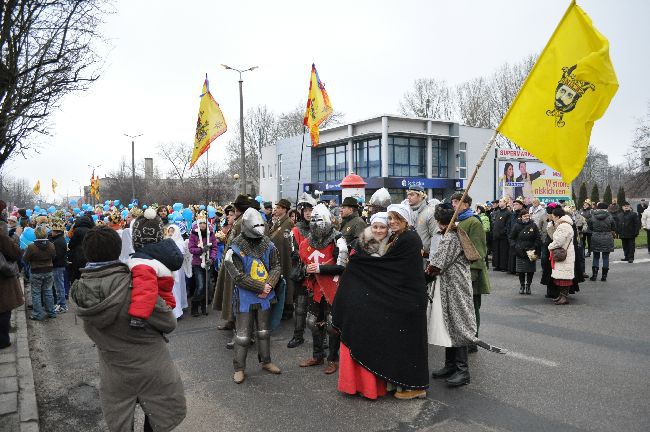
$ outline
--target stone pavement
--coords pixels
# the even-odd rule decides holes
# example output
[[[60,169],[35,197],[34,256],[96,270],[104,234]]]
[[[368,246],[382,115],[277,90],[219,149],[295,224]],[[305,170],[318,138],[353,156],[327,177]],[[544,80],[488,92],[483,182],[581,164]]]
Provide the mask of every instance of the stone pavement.
[[[39,432],[39,421],[31,359],[29,349],[25,305],[12,312],[10,337],[12,346],[0,350],[0,432]]]

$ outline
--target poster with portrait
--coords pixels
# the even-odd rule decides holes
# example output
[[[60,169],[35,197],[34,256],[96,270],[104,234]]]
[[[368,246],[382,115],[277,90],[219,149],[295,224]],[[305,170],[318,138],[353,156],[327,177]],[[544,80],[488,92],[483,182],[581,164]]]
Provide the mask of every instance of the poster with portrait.
[[[563,200],[571,200],[571,185],[564,182],[560,173],[544,164],[526,151],[511,149],[497,149],[497,198],[508,197],[512,199],[522,198],[529,203],[534,197],[545,203]]]

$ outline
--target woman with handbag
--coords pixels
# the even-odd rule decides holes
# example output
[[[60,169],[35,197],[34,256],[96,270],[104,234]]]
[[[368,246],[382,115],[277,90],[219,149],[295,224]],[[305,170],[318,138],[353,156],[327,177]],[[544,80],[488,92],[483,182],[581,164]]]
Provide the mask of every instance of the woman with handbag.
[[[24,304],[24,299],[18,278],[18,267],[17,262],[20,260],[22,253],[17,243],[8,236],[8,225],[4,220],[0,220],[0,251],[2,256],[0,258],[0,350],[10,346],[10,340],[9,336],[11,313],[12,310]]]
[[[516,264],[515,268],[519,278],[520,284],[519,294],[523,294],[530,295],[533,276],[536,271],[536,263],[541,251],[541,236],[536,224],[532,220],[528,210],[524,208],[520,210],[519,217],[510,233],[510,238],[513,242],[515,246]]]
[[[560,207],[555,207],[550,215],[555,227],[552,237],[553,241],[548,246],[552,270],[551,275],[551,283],[559,288],[560,294],[554,303],[557,305],[564,305],[569,304],[568,296],[570,287],[574,286],[575,266],[575,251],[573,245],[574,233],[573,226],[573,222],[570,216],[565,213],[564,209]]]

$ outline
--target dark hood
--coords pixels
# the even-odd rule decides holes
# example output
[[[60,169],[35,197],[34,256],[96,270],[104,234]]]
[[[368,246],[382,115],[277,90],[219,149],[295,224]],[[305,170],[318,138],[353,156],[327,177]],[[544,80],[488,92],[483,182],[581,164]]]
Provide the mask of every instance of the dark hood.
[[[602,221],[603,220],[610,216],[610,214],[608,210],[600,209],[599,210],[595,210],[592,215],[592,217]]]
[[[159,261],[171,271],[175,271],[180,269],[183,263],[184,258],[181,252],[172,239],[166,239],[160,242],[145,245],[133,254],[132,257],[134,258],[155,259]]]

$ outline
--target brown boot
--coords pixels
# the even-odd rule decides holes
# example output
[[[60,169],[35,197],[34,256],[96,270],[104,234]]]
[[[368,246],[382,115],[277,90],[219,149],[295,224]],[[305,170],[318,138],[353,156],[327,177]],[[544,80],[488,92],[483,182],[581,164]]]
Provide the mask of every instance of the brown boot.
[[[330,361],[329,360],[326,368],[325,368],[323,372],[328,375],[331,374],[335,373],[338,369],[338,362]]]
[[[240,384],[245,380],[245,375],[244,371],[236,371],[233,376],[233,379],[235,383]]]
[[[264,363],[266,364],[262,364],[262,369],[272,374],[280,374],[281,372],[280,368],[274,364],[272,363]]]
[[[406,390],[404,391],[397,391],[394,393],[394,397],[401,400],[409,400],[417,398],[422,399],[426,398],[426,391],[424,390]]]
[[[321,365],[324,363],[324,359],[317,359],[311,358],[309,359],[304,361],[299,364],[300,367],[309,367]]]
[[[564,305],[569,304],[568,295],[569,295],[569,291],[568,287],[562,287],[560,294],[560,298],[554,303],[557,305]]]

